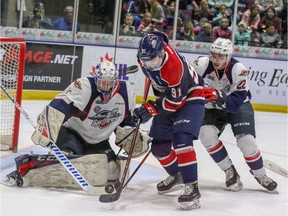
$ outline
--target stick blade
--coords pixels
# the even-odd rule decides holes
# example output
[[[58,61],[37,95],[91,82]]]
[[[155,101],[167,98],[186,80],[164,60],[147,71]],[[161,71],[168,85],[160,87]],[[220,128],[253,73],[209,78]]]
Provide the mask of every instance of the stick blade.
[[[126,74],[133,73],[137,72],[138,70],[138,66],[137,65],[133,65],[128,67],[127,66],[126,73]]]
[[[122,191],[122,187],[120,182],[118,180],[115,184],[116,193],[112,194],[104,194],[100,195],[99,200],[100,202],[105,203],[109,203],[117,201],[120,197],[120,195]]]
[[[263,161],[265,167],[270,170],[274,172],[287,178],[288,178],[287,170],[284,168],[271,161],[266,159],[265,161],[264,159],[264,163]]]

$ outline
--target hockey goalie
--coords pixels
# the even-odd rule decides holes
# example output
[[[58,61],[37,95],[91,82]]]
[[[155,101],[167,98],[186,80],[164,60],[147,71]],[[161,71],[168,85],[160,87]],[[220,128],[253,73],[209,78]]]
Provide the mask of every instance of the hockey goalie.
[[[131,112],[135,106],[135,95],[131,89],[129,83],[118,80],[118,72],[112,62],[104,61],[97,65],[94,69],[94,76],[80,78],[73,82],[61,93],[54,98],[44,109],[37,118],[37,127],[31,138],[34,143],[41,146],[46,147],[54,142],[81,174],[92,186],[105,188],[107,184],[114,183],[121,178],[126,162],[126,157],[117,156],[110,145],[109,138],[115,131],[116,135],[115,143],[129,153],[135,125],[131,116]],[[17,169],[11,173],[6,178],[5,183],[12,186],[16,185],[20,187],[34,186],[76,188],[81,188],[53,155],[24,154],[15,159]],[[148,133],[140,129],[135,142],[135,147],[132,153],[132,158],[138,157],[146,153],[150,147],[148,145],[149,139]]]

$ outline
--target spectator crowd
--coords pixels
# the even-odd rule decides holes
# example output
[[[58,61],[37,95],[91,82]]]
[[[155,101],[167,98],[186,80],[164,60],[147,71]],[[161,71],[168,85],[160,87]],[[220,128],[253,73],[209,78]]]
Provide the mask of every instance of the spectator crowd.
[[[282,48],[287,49],[287,0],[239,0],[237,5],[236,28],[232,28],[234,15],[234,0],[180,0],[177,19],[174,19],[176,8],[176,0],[123,0],[123,6],[121,24],[123,29],[127,24],[126,17],[130,17],[130,25],[135,30],[131,31],[120,31],[120,35],[138,36],[142,36],[152,31],[163,31],[172,39],[173,32],[174,20],[177,20],[176,40],[198,41],[211,43],[219,37],[232,39],[232,32],[235,31],[235,44],[245,46],[256,46],[278,48]]]
[[[210,43],[214,41],[219,37],[232,39],[233,30],[235,33],[235,44],[243,46],[257,46],[287,49],[287,0],[238,0],[236,16],[233,16],[235,4],[234,0],[180,0],[178,9],[177,18],[175,18],[176,7],[176,0],[123,0],[122,4],[121,18],[119,31],[119,35],[134,36],[142,36],[153,31],[163,31],[172,39],[175,19],[176,22],[176,40],[197,41]],[[73,7],[69,6],[65,7],[63,17],[53,20],[46,16],[44,4],[37,1],[33,12],[24,17],[22,26],[27,28],[54,29],[71,31],[73,23]],[[236,17],[236,28],[233,27],[233,17]],[[80,31],[80,25],[76,24],[76,32]]]

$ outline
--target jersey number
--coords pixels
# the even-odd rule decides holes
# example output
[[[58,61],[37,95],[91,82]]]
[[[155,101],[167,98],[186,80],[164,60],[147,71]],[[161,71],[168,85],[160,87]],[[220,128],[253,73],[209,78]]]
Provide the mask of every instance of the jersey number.
[[[237,89],[242,89],[240,90],[246,89],[246,80],[244,80],[240,81],[241,82],[237,85]]]
[[[181,95],[181,88],[172,88],[171,91],[173,99],[174,98],[179,98]]]

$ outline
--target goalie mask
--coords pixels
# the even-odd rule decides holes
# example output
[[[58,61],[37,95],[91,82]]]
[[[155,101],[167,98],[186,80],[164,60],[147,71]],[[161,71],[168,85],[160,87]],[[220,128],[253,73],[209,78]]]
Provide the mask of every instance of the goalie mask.
[[[102,102],[103,103],[107,103],[111,98],[113,93],[117,86],[118,82],[118,72],[115,67],[115,66],[112,62],[108,61],[103,61],[105,62],[102,62],[96,66],[96,76],[95,78],[97,86],[97,90],[99,91]]]

